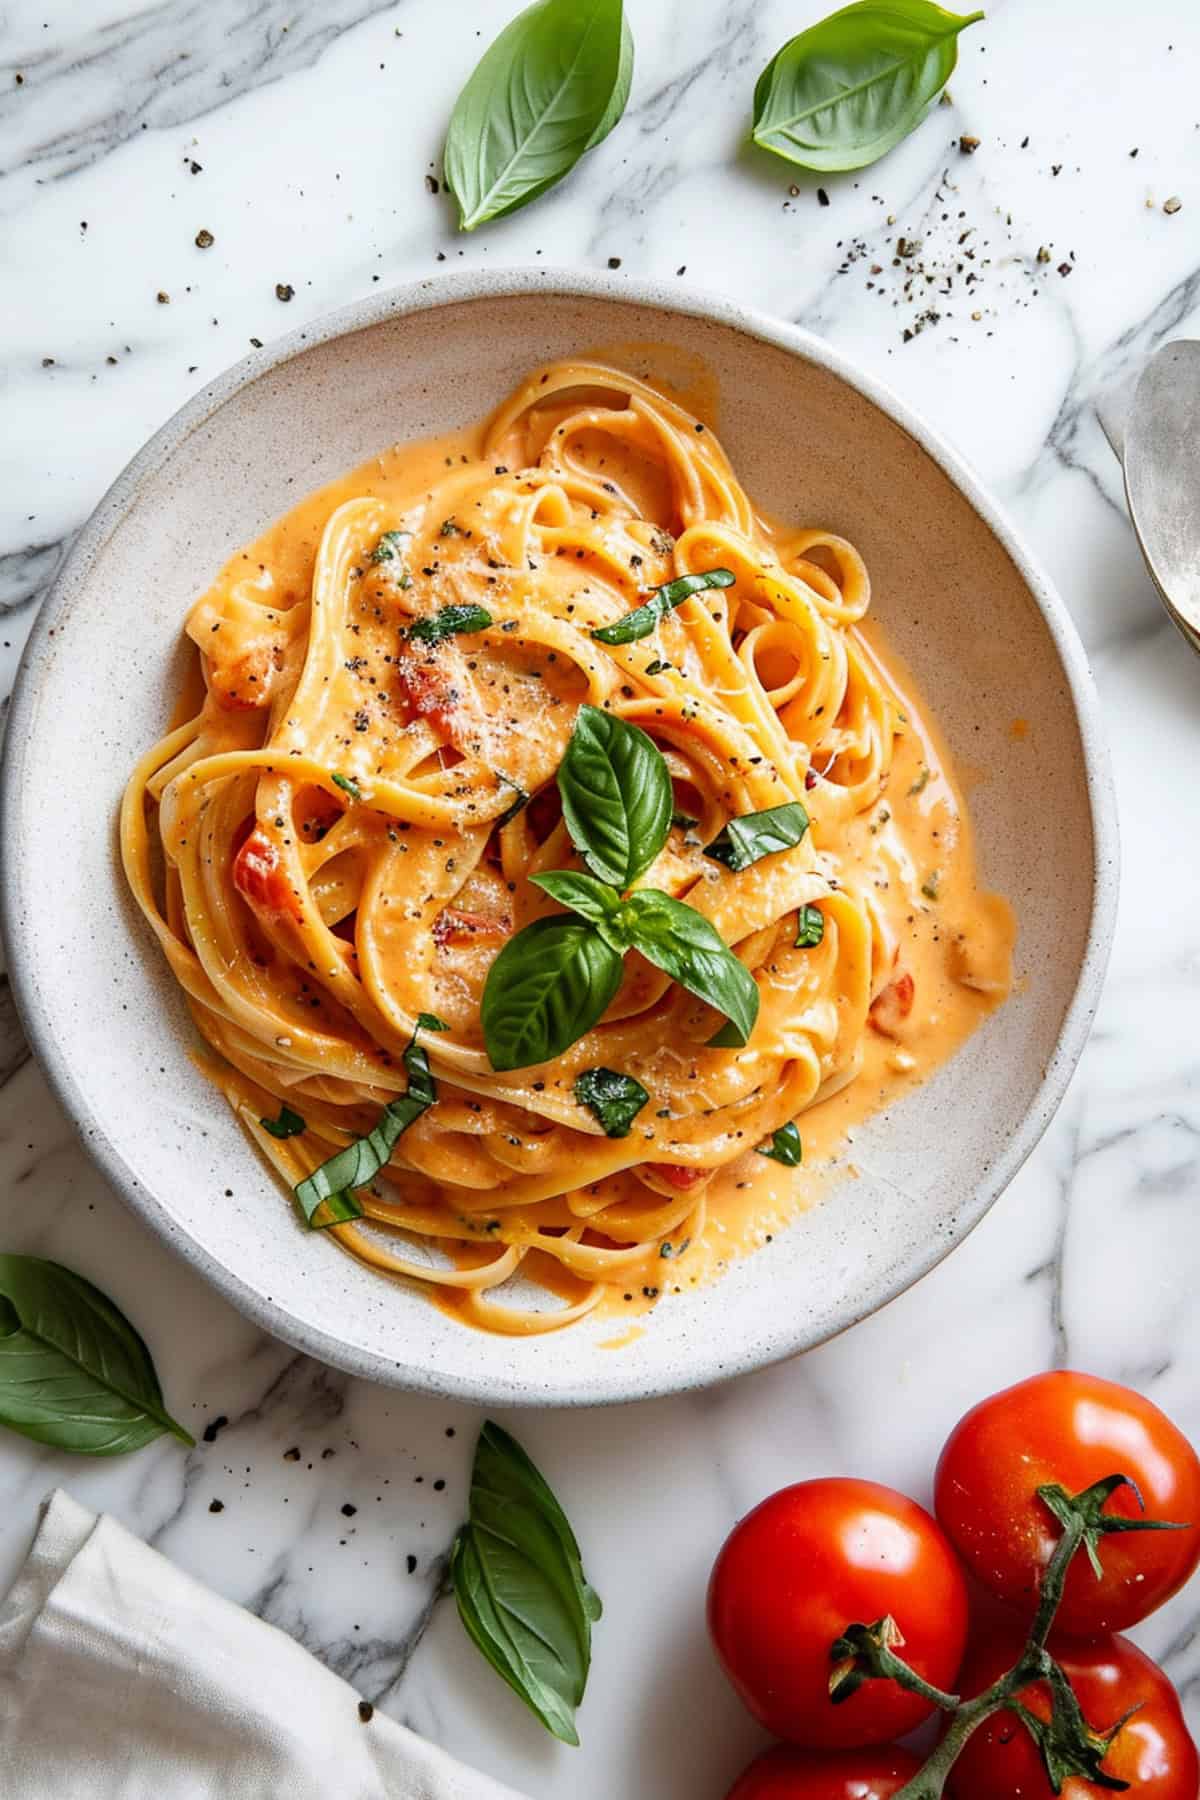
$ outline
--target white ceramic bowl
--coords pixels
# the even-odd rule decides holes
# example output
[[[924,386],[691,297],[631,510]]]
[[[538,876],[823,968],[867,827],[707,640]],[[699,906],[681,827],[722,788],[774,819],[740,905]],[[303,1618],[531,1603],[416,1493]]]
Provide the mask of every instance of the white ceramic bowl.
[[[1054,1111],[1082,1047],[1100,990],[1115,908],[1118,855],[1110,777],[1084,654],[1062,602],[957,456],[874,382],[815,337],[708,297],[618,279],[537,271],[431,280],[357,305],[240,363],[177,413],[126,468],[85,528],[39,616],[14,695],[0,797],[4,930],[19,1009],[46,1074],[100,1166],[140,1217],[258,1324],[317,1357],[384,1382],[485,1401],[552,1404],[618,1401],[709,1384],[815,1344],[876,1309],[939,1261],[977,1222],[1029,1153]],[[452,428],[485,412],[534,364],[584,350],[642,370],[703,364],[716,379],[721,436],[749,492],[778,514],[843,530],[863,551],[891,640],[915,670],[955,752],[980,778],[971,795],[984,877],[1013,900],[1019,919],[1019,991],[935,1078],[859,1135],[854,1156],[862,1174],[709,1289],[662,1304],[644,1336],[619,1352],[599,1347],[612,1321],[525,1341],[477,1334],[303,1230],[223,1104],[187,1059],[190,1025],[175,985],[123,889],[114,836],[119,793],[136,756],[163,730],[184,661],[181,628],[187,606],[230,554],[303,494],[386,443]],[[1009,730],[1015,715],[1032,721],[1024,743]]]

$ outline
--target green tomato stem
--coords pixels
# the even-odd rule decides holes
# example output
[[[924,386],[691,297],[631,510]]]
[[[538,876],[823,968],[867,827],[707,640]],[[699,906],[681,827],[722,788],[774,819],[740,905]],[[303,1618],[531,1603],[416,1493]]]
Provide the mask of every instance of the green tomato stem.
[[[1043,1576],[1038,1607],[1026,1646],[1017,1664],[978,1697],[958,1701],[932,1687],[890,1651],[885,1652],[890,1678],[952,1715],[946,1733],[921,1770],[897,1794],[894,1800],[942,1800],[949,1775],[962,1747],[975,1730],[1029,1684],[1046,1676],[1052,1662],[1045,1645],[1061,1600],[1067,1571],[1085,1536],[1085,1520],[1076,1513],[1068,1521]]]

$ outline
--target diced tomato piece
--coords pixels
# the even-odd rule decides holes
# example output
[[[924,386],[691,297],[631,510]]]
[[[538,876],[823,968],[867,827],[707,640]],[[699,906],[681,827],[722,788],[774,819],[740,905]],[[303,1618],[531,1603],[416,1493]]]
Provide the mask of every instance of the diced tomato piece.
[[[302,915],[300,904],[283,871],[277,846],[263,833],[256,829],[251,831],[235,857],[232,872],[235,887],[251,905],[257,908],[298,918]]]
[[[506,937],[511,930],[511,920],[506,917],[499,918],[447,906],[433,921],[432,932],[435,942],[439,947],[448,943],[460,943],[478,937]]]
[[[896,1036],[902,1022],[911,1013],[914,1001],[915,987],[913,976],[906,970],[898,968],[888,983],[872,1003],[869,1010],[870,1023],[884,1036]]]
[[[401,656],[396,663],[398,694],[403,720],[407,724],[419,718],[426,718],[449,737],[453,735],[458,696],[455,690],[436,668],[414,661],[411,657]]]
[[[712,1175],[712,1169],[708,1167],[690,1167],[661,1163],[651,1163],[646,1166],[664,1180],[672,1187],[682,1192],[688,1191]]]

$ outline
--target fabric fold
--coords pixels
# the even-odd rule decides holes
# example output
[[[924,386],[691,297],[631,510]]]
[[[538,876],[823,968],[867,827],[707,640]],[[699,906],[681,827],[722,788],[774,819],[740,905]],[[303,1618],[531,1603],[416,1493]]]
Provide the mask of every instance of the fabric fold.
[[[96,1517],[60,1490],[45,1501],[33,1546],[0,1610],[0,1756],[5,1800],[279,1800],[522,1800],[519,1795],[466,1768],[378,1711],[364,1720],[357,1693],[283,1633],[203,1587],[107,1516]]]

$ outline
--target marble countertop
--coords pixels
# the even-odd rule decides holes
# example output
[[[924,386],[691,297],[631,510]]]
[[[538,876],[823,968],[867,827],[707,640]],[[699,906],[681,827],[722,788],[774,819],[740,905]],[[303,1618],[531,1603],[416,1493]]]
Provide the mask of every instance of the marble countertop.
[[[442,132],[457,88],[513,0],[165,0],[9,1],[0,46],[0,315],[5,319],[0,482],[0,630],[5,694],[32,615],[72,536],[125,460],[184,399],[247,349],[356,296],[439,269],[549,262],[667,277],[742,299],[824,334],[888,382],[970,456],[1058,581],[1090,652],[1111,734],[1124,839],[1123,899],[1111,973],[1093,1037],[1069,1094],[1038,1151],[972,1238],[919,1286],[869,1322],[805,1358],[699,1396],[608,1412],[506,1416],[565,1500],[605,1607],[577,1753],[554,1745],[477,1658],[437,1593],[480,1415],[470,1408],[387,1392],[333,1373],[255,1332],[130,1217],[89,1164],[26,1051],[5,988],[0,1001],[0,1244],[63,1258],[112,1293],[152,1343],[171,1405],[203,1441],[187,1456],[168,1440],[124,1461],[88,1464],[0,1438],[0,1588],[26,1550],[38,1499],[55,1483],[115,1514],[181,1565],[298,1638],[385,1710],[539,1800],[716,1800],[759,1739],[709,1658],[701,1607],[710,1559],[738,1513],[785,1480],[831,1471],[871,1475],[926,1497],[938,1443],[962,1410],[989,1390],[1048,1364],[1077,1364],[1139,1385],[1200,1438],[1200,1223],[1200,852],[1185,778],[1200,769],[1200,667],[1164,618],[1136,550],[1095,405],[1167,337],[1200,333],[1200,55],[1191,0],[1004,0],[965,38],[949,104],[875,169],[814,183],[742,148],[753,78],[780,42],[824,10],[817,0],[628,0],[639,55],[627,119],[564,186],[518,216],[460,239],[436,179]],[[1193,1591],[1142,1629],[1200,1719],[1200,1615]],[[899,237],[922,239],[922,252],[895,261]]]

